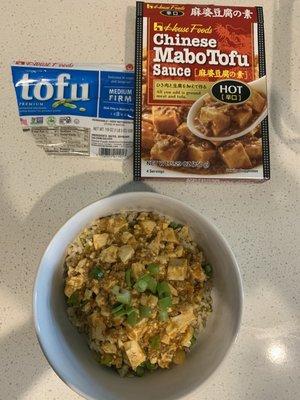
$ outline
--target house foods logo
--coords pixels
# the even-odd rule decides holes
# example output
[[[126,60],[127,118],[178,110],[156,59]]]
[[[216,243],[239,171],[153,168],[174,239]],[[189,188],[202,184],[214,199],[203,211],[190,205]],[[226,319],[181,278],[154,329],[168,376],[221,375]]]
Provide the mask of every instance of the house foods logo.
[[[183,11],[175,10],[164,10],[159,12],[161,13],[159,14],[169,17],[179,17],[184,15],[184,12]]]

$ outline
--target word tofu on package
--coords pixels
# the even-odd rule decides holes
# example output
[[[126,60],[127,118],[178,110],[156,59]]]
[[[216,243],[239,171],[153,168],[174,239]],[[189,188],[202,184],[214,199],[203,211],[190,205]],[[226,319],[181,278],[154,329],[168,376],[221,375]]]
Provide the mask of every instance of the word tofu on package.
[[[134,175],[136,180],[150,178],[191,178],[268,180],[270,176],[269,155],[268,112],[265,54],[263,9],[259,7],[231,7],[208,5],[143,3],[138,1],[137,6],[136,35],[136,85]]]
[[[47,154],[60,155],[77,155],[115,157],[120,158],[130,156],[133,150],[133,138],[134,76],[131,65],[125,67],[117,65],[82,65],[17,61],[12,67],[13,83],[15,87],[21,123],[24,132],[31,132],[38,146],[42,147]]]

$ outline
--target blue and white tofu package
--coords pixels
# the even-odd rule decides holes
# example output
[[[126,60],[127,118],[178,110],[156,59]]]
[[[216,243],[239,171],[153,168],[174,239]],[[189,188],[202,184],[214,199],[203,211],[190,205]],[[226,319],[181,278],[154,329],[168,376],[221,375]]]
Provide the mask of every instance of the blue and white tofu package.
[[[16,94],[22,130],[32,134],[37,145],[43,148],[47,154],[58,155],[78,155],[122,158],[131,156],[133,149],[134,80],[133,66],[107,65],[102,64],[96,65],[53,63],[45,63],[18,61],[12,65],[12,76]]]

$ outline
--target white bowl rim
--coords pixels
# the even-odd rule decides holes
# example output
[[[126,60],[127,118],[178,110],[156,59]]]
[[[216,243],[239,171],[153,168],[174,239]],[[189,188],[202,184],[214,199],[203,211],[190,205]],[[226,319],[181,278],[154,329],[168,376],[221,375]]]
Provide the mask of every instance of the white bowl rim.
[[[217,234],[220,240],[225,247],[232,261],[237,280],[237,285],[239,296],[239,306],[237,322],[235,327],[235,331],[223,357],[219,363],[207,378],[198,386],[188,391],[185,395],[191,394],[197,391],[201,387],[208,384],[224,362],[237,340],[241,324],[244,305],[244,293],[241,275],[236,258],[223,234],[215,227],[216,226],[200,213],[189,205],[173,197],[149,191],[130,191],[132,192],[127,192],[103,197],[100,199],[82,208],[72,216],[56,231],[42,256],[40,260],[38,269],[34,284],[33,293],[33,315],[35,331],[39,344],[44,355],[49,364],[59,378],[70,388],[79,395],[88,400],[106,400],[93,398],[83,392],[71,382],[69,382],[63,368],[60,368],[55,358],[52,358],[48,351],[42,336],[39,333],[39,322],[37,312],[37,298],[38,286],[41,273],[41,268],[48,252],[51,247],[56,236],[74,219],[78,217],[78,214],[85,213],[86,209],[94,206],[98,203],[100,204],[104,199],[111,198],[126,199],[126,197],[135,194],[141,197],[147,197],[149,196],[159,198],[168,201],[172,201],[188,209],[194,213],[196,212],[201,219]],[[174,400],[179,399],[183,396],[179,395],[178,397],[173,397]]]

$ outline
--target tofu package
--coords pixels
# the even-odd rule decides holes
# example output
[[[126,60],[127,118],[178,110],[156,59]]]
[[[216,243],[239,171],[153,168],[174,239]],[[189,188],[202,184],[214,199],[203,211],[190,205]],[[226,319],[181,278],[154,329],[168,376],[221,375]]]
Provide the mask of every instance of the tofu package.
[[[12,64],[12,77],[17,99],[21,124],[23,131],[32,135],[37,145],[45,150],[46,154],[57,155],[73,155],[123,158],[132,155],[133,149],[134,78],[133,65],[107,65],[103,64],[95,65],[64,63],[19,61]]]
[[[266,76],[263,7],[250,7],[155,3],[138,2],[136,22],[136,82],[134,158],[134,176],[136,180],[151,178],[226,179],[263,181],[270,179],[267,88]]]

